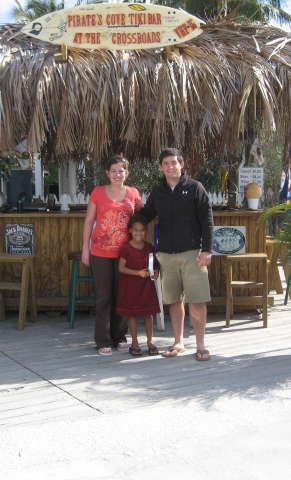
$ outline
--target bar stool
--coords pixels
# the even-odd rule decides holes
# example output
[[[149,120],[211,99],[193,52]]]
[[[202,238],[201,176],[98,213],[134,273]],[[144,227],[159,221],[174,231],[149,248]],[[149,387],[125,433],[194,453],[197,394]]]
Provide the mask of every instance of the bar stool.
[[[273,238],[267,236],[266,241],[266,250],[268,257],[268,292],[275,290],[277,294],[283,294],[283,289],[279,271],[279,255],[280,251],[276,248],[275,243]]]
[[[30,298],[30,305],[29,303],[30,310],[31,322],[37,322],[37,312],[35,291],[33,262],[35,255],[31,254],[29,255],[0,253],[0,263],[20,263],[22,266],[21,282],[8,282],[0,281],[0,320],[5,320],[5,314],[4,299],[3,290],[11,290],[20,291],[19,317],[18,324],[18,329],[21,330],[25,328],[28,293]]]
[[[266,329],[268,320],[267,316],[268,294],[267,264],[267,254],[263,253],[252,253],[250,254],[226,255],[227,271],[227,281],[226,290],[227,294],[226,299],[226,327],[230,327],[230,319],[233,318],[233,307],[234,303],[233,292],[232,293],[233,288],[262,289],[262,296],[242,297],[235,297],[235,305],[246,305],[250,304],[255,305],[262,305],[263,313],[263,325]],[[233,281],[232,274],[232,268],[234,263],[243,261],[252,263],[255,262],[260,262],[262,269],[262,276],[263,280],[262,282],[252,281]]]
[[[70,323],[70,328],[74,328],[74,323],[75,305],[96,305],[96,301],[97,297],[96,287],[94,278],[91,268],[89,275],[79,275],[78,272],[79,265],[79,261],[81,261],[82,255],[82,251],[73,251],[68,254],[68,260],[72,260],[72,268],[70,284],[69,300],[68,309],[68,320]],[[81,295],[77,296],[77,283],[92,283],[93,289],[93,295]]]

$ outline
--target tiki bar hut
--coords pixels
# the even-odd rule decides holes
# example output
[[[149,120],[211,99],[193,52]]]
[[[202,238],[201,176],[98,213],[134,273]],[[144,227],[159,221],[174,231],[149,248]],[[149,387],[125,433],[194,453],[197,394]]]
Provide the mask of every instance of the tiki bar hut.
[[[241,25],[228,21],[201,26],[203,33],[191,41],[168,48],[128,51],[126,58],[122,50],[90,50],[70,48],[65,59],[58,54],[58,46],[27,36],[20,32],[22,25],[5,25],[0,30],[0,128],[0,150],[12,150],[25,136],[29,153],[43,151],[44,158],[61,162],[69,156],[79,161],[89,152],[97,162],[113,152],[121,151],[133,161],[155,158],[165,146],[174,145],[183,152],[194,175],[210,155],[222,155],[224,150],[233,153],[243,138],[248,137],[250,130],[259,132],[262,127],[267,135],[275,131],[281,132],[285,141],[285,162],[289,161],[291,117],[291,36],[279,29],[263,25]]]
[[[235,155],[241,145],[249,152],[253,140],[263,130],[266,139],[274,132],[280,133],[284,143],[284,167],[290,166],[291,112],[291,35],[277,28],[259,24],[236,24],[231,19],[202,25],[202,34],[191,40],[166,48],[142,50],[91,50],[79,48],[62,48],[29,36],[20,31],[22,26],[10,24],[0,27],[0,151],[11,151],[25,138],[28,153],[40,152],[43,164],[53,161],[62,166],[70,160],[81,162],[89,156],[96,162],[103,161],[112,153],[122,152],[132,163],[155,160],[163,148],[173,146],[182,150],[190,174],[196,176],[209,158]],[[80,249],[81,245],[84,212],[70,212],[67,216],[57,212],[45,213],[27,212],[20,215],[7,213],[1,215],[1,250],[5,251],[5,223],[26,222],[34,225],[34,246],[37,259],[35,276],[43,281],[36,282],[38,308],[62,308],[67,305],[70,273],[70,267],[67,257],[68,251]],[[263,228],[257,231],[258,212],[214,212],[216,225],[240,225],[246,227],[246,252],[265,252],[265,233]],[[225,270],[222,256],[216,256],[210,269],[213,303],[221,307],[225,298]],[[9,298],[6,305],[13,306],[14,298]]]

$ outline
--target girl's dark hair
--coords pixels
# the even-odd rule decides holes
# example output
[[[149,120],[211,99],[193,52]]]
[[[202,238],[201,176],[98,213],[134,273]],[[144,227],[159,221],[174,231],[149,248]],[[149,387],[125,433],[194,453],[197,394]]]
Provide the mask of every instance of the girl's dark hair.
[[[128,172],[129,167],[129,163],[127,159],[120,155],[114,155],[108,159],[107,166],[107,170],[110,170],[110,167],[115,164],[122,163],[124,166],[125,170],[127,170]]]
[[[139,223],[143,225],[146,229],[147,227],[147,223],[146,219],[143,215],[139,214],[134,214],[131,218],[129,224],[129,228],[132,228],[135,223]]]

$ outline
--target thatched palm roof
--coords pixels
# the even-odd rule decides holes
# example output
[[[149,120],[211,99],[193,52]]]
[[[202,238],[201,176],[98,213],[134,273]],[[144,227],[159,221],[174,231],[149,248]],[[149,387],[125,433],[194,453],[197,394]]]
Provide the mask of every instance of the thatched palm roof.
[[[202,34],[186,44],[179,45],[179,56],[170,61],[165,50],[130,51],[128,77],[124,78],[122,51],[111,51],[70,49],[67,63],[57,65],[53,59],[58,47],[24,36],[17,25],[8,25],[0,28],[0,112],[1,118],[0,149],[11,149],[26,136],[29,151],[36,152],[43,148],[49,156],[56,155],[61,160],[70,153],[75,159],[84,157],[85,152],[92,152],[96,159],[121,151],[131,159],[155,158],[163,147],[171,146],[180,147],[193,165],[201,165],[201,159],[197,154],[202,144],[216,154],[235,149],[244,135],[248,135],[250,129],[258,130],[263,123],[266,132],[278,131],[284,134],[286,139],[290,138],[291,120],[291,36],[276,28],[259,25],[240,25],[227,21],[221,23],[204,25]],[[285,157],[289,151],[286,142]]]

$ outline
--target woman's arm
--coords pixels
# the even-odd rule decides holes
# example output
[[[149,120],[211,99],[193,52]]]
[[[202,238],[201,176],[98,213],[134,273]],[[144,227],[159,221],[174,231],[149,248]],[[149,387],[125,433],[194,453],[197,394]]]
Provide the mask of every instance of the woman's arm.
[[[89,244],[91,236],[93,226],[94,222],[96,219],[96,212],[97,208],[95,204],[90,200],[89,201],[87,211],[84,224],[83,235],[82,261],[86,266],[90,266],[89,257],[90,254],[89,249]]]
[[[155,206],[155,195],[156,189],[154,189],[150,194],[148,198],[147,199],[145,206],[143,207],[142,208],[140,213],[147,218],[147,223],[149,223],[157,216],[157,212]]]
[[[140,276],[144,278],[146,278],[150,276],[150,274],[148,270],[147,269],[137,270],[131,269],[127,267],[126,266],[126,259],[120,258],[119,261],[119,272],[122,273],[130,275]]]

